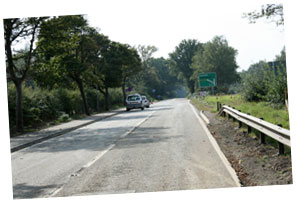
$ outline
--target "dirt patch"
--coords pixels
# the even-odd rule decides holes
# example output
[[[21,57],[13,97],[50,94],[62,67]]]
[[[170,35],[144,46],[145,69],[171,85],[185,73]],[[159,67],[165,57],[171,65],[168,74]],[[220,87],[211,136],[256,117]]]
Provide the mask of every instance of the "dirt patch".
[[[205,116],[210,120],[208,127],[223,152],[236,172],[241,182],[242,186],[252,186],[273,185],[292,184],[292,173],[291,156],[290,154],[278,155],[278,149],[271,145],[267,144],[260,144],[259,138],[256,136],[251,136],[243,129],[239,129],[237,123],[232,122],[232,119],[221,117],[214,113],[204,111]]]

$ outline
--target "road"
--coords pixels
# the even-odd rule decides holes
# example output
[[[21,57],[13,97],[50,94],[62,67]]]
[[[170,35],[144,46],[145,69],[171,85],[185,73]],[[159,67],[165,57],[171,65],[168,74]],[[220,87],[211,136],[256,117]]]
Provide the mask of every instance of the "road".
[[[184,99],[172,99],[153,104],[150,108],[143,111],[137,110],[122,113],[84,127],[63,135],[32,146],[28,148],[12,153],[13,199],[63,196],[118,193],[146,192],[231,187],[239,186],[221,156],[217,151],[202,126],[188,100]]]

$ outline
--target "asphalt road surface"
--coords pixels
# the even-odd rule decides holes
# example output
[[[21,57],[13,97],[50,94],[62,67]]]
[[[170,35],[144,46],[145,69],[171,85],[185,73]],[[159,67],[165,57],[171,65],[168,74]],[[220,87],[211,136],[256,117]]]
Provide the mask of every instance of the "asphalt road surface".
[[[239,186],[228,169],[209,138],[196,115],[194,110],[186,99],[173,99],[156,103],[143,111],[139,110],[131,110],[92,124],[63,135],[32,146],[28,148],[12,153],[13,199],[80,195],[164,191],[232,187]]]

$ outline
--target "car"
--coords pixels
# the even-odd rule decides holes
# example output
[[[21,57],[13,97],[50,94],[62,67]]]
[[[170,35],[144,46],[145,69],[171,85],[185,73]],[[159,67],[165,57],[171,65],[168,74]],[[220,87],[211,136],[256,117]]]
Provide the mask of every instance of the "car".
[[[139,109],[144,110],[144,104],[142,98],[140,94],[134,94],[132,95],[128,95],[126,99],[126,111],[130,111],[132,109]]]
[[[145,97],[147,96],[142,96],[143,103],[146,108],[149,108],[150,106],[150,101]]]

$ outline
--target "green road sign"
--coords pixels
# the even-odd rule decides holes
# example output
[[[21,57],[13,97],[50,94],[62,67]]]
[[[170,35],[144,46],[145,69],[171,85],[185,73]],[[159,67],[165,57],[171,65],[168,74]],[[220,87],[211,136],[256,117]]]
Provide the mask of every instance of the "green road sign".
[[[215,87],[216,85],[216,73],[212,72],[214,73],[202,73],[198,75],[199,86],[200,88],[209,87]]]

